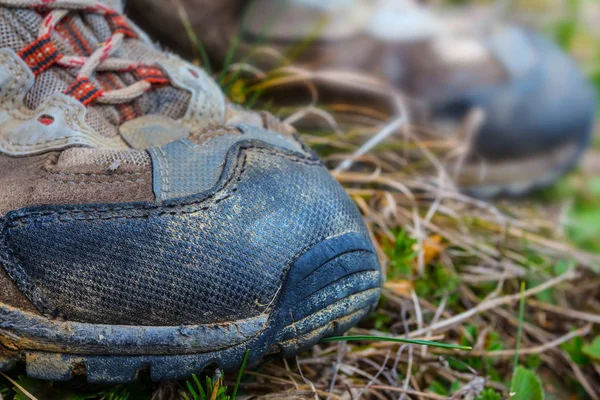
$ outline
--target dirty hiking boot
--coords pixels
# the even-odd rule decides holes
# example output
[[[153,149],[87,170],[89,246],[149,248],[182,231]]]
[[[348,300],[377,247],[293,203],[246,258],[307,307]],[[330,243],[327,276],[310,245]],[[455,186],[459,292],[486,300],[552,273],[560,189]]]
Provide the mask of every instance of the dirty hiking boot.
[[[488,12],[477,9],[452,13],[435,13],[410,1],[390,0],[255,0],[244,15],[241,2],[234,0],[182,0],[193,24],[205,46],[217,60],[222,60],[228,48],[223,38],[239,34],[242,40],[238,56],[243,60],[259,45],[268,45],[283,54],[295,54],[294,62],[315,69],[333,69],[367,73],[381,78],[424,106],[411,116],[415,124],[423,125],[442,135],[449,135],[464,131],[465,122],[475,109],[484,117],[475,119],[474,132],[469,132],[464,140],[472,139],[468,156],[460,169],[450,171],[463,190],[480,197],[489,197],[502,194],[520,195],[552,183],[579,161],[594,132],[596,105],[595,92],[574,63],[562,50],[539,35],[525,29],[494,21]],[[160,0],[131,0],[132,14],[158,38],[182,50],[192,49],[183,31],[179,14]],[[217,7],[220,11],[214,25],[208,14]],[[331,96],[332,86],[323,88],[324,96]],[[352,101],[353,96],[344,91],[344,101]],[[251,62],[263,62],[255,57]]]
[[[380,269],[366,227],[355,205],[314,155],[296,139],[291,129],[268,114],[252,114],[229,105],[215,83],[199,68],[155,49],[140,30],[107,3],[79,0],[0,0],[0,263],[0,371],[24,362],[29,377],[67,381],[74,374],[86,375],[89,382],[121,382],[134,380],[143,369],[155,380],[184,378],[215,362],[224,370],[238,369],[248,349],[250,366],[258,363],[265,355],[296,355],[328,335],[342,334],[375,307],[380,293]]]

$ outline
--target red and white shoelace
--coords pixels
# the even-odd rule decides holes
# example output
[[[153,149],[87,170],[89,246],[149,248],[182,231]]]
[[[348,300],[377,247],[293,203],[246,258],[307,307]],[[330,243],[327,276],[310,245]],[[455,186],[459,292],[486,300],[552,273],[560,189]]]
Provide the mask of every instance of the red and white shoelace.
[[[131,60],[113,57],[122,44],[125,38],[138,38],[137,34],[131,27],[126,18],[118,12],[95,0],[0,0],[0,6],[11,8],[34,8],[44,16],[37,40],[30,44],[20,51],[19,55],[25,62],[36,76],[51,67],[56,65],[71,69],[78,69],[75,82],[65,90],[65,94],[74,97],[86,106],[94,102],[105,104],[121,104],[130,102],[143,94],[155,85],[164,85],[169,83],[169,79],[159,67],[152,65],[144,65]],[[70,13],[75,11],[95,13],[105,17],[112,31],[112,36],[98,47],[89,57],[64,55],[60,53],[51,41],[52,34],[61,21]],[[113,90],[105,90],[95,85],[91,80],[96,72],[130,72],[135,74],[139,80],[129,86]]]

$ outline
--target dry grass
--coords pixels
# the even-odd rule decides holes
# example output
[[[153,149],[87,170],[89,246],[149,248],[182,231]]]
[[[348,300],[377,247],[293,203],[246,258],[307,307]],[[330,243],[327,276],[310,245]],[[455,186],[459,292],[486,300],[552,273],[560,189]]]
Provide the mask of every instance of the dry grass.
[[[565,227],[573,226],[569,212],[575,193],[564,196],[532,196],[528,199],[504,199],[488,202],[462,195],[453,183],[453,175],[463,164],[480,117],[476,110],[451,134],[442,136],[411,123],[403,95],[370,78],[336,71],[314,71],[288,66],[266,73],[249,64],[235,64],[231,68],[259,81],[246,86],[249,92],[303,86],[312,100],[302,107],[275,108],[272,100],[266,101],[270,109],[303,132],[303,139],[317,150],[359,206],[375,238],[388,279],[379,312],[350,333],[432,339],[475,346],[471,353],[376,342],[323,344],[293,363],[272,363],[250,374],[251,383],[245,383],[245,393],[262,398],[425,399],[432,398],[473,399],[480,395],[483,387],[492,388],[507,399],[517,345],[519,288],[521,282],[527,282],[522,342],[518,355],[519,362],[539,371],[549,398],[600,398],[600,368],[597,363],[578,360],[579,341],[590,343],[600,321],[600,258],[571,244]],[[379,96],[393,114],[361,104],[320,104],[319,96],[322,85]],[[400,273],[394,249],[408,239],[398,233],[400,228],[416,241],[411,247],[418,253]],[[583,171],[569,178],[580,183],[592,177],[595,171]],[[264,54],[273,54],[270,49],[257,49]]]
[[[479,118],[475,111],[452,135],[441,136],[411,124],[403,96],[371,78],[334,71],[317,72],[289,66],[265,73],[250,64],[234,64],[231,70],[249,80],[232,95],[247,98],[249,93],[304,86],[312,101],[301,107],[276,108],[269,99],[269,109],[300,129],[306,142],[316,148],[361,209],[375,239],[388,279],[379,311],[350,334],[421,338],[474,346],[473,352],[460,352],[378,342],[323,344],[297,360],[269,363],[256,372],[248,372],[243,393],[261,398],[400,399],[474,399],[488,386],[507,398],[517,344],[519,285],[524,280],[528,285],[522,342],[518,355],[520,363],[537,368],[549,395],[562,400],[568,394],[600,398],[600,367],[596,364],[578,365],[564,348],[578,338],[588,341],[600,319],[600,281],[597,274],[600,258],[570,245],[565,229],[569,200],[542,202],[537,199],[482,201],[461,194],[452,182],[453,173],[462,165]],[[356,104],[320,104],[319,95],[322,84],[380,96],[394,114]],[[394,249],[410,239],[398,233],[400,228],[416,241],[408,243],[417,255],[410,261],[395,259]],[[451,396],[433,393],[451,391]]]

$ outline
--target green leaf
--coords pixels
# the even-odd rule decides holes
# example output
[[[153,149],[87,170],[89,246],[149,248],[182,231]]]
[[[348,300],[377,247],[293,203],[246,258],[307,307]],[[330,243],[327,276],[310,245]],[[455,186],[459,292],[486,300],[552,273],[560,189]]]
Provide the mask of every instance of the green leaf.
[[[459,390],[460,390],[461,386],[461,385],[460,381],[456,380],[454,380],[451,385],[450,387],[449,394],[453,394]]]
[[[600,178],[591,178],[589,181],[588,186],[588,190],[592,196],[596,197],[600,197]]]
[[[539,367],[542,363],[543,362],[541,358],[538,354],[532,354],[527,356],[527,359],[526,364],[528,369],[530,369],[534,370]]]
[[[548,288],[540,292],[535,295],[536,299],[542,302],[552,304],[556,304],[554,297],[552,288]],[[546,281],[546,280],[538,278],[527,278],[527,285],[532,288],[538,286]]]
[[[544,393],[541,381],[535,372],[532,371],[519,366],[514,373],[513,380],[510,391],[513,396],[510,400],[544,400]]]
[[[429,387],[428,386],[428,391],[443,396],[447,396],[451,393],[449,391],[444,384],[438,381],[433,381]]]
[[[199,397],[196,391],[195,391],[193,386],[191,382],[187,381],[186,384],[188,391],[191,395],[194,400],[198,399]]]
[[[575,264],[573,261],[559,260],[554,266],[554,276],[560,276],[566,273],[570,270],[575,268]]]
[[[596,361],[600,361],[600,336],[597,336],[592,343],[583,347],[582,351],[583,353]]]
[[[585,250],[592,252],[600,253],[600,211],[596,205],[579,204],[570,212],[570,217],[573,222],[567,229],[570,239],[579,247]]]
[[[476,399],[477,400],[502,400],[502,395],[494,390],[490,388],[488,388],[482,392],[481,396]]]
[[[589,358],[583,351],[584,342],[582,338],[578,336],[564,343],[559,346],[568,353],[573,362],[574,362],[578,365],[583,366],[587,365],[591,362]]]
[[[14,400],[29,400],[29,397],[24,394],[20,388],[22,388],[34,396],[39,398],[40,397],[48,394],[51,390],[51,386],[46,382],[23,376],[18,376],[18,385],[13,388],[16,394],[15,395]]]

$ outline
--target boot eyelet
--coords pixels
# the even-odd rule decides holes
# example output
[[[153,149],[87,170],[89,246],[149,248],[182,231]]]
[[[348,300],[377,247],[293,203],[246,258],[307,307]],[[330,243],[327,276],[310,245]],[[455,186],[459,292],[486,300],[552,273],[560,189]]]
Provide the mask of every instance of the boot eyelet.
[[[43,125],[48,126],[54,123],[55,120],[53,116],[46,114],[42,114],[36,119]]]

